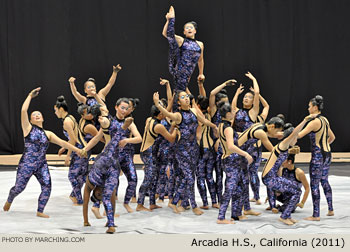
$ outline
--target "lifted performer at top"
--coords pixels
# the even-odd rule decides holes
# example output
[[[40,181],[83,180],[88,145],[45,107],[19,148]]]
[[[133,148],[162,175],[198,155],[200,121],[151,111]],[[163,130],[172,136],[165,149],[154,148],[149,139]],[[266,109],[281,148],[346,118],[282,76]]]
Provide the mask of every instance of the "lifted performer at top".
[[[186,38],[184,38],[175,34],[175,11],[172,5],[166,15],[167,22],[165,24],[163,30],[162,35],[168,39],[169,45],[169,72],[173,75],[174,79],[174,92],[179,91],[177,90],[185,91],[197,63],[199,68],[199,73],[198,80],[204,80],[205,78],[203,73],[204,67],[204,59],[203,55],[204,45],[202,42],[195,40],[195,36],[197,27],[196,23],[192,21],[185,24],[183,32]]]

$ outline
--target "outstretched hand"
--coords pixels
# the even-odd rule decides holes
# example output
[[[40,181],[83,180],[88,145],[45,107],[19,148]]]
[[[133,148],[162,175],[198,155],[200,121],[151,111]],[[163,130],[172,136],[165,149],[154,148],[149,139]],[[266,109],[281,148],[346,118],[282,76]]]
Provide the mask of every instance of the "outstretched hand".
[[[169,81],[165,79],[160,78],[160,85],[170,84],[169,83]]]
[[[156,91],[153,95],[153,100],[155,105],[157,105],[159,102],[159,93],[157,92]]]
[[[31,98],[33,98],[39,95],[39,91],[41,90],[41,87],[39,87],[34,89],[30,92],[29,96],[30,94]]]
[[[118,73],[122,68],[119,63],[117,66],[113,66],[113,71],[117,72]]]
[[[248,71],[245,75],[246,76],[250,79],[254,81],[255,80],[257,79]]]
[[[166,15],[166,19],[169,20],[171,18],[175,18],[175,11],[173,7],[174,6],[170,6],[168,13]]]
[[[225,80],[225,85],[228,86],[234,86],[237,81],[235,79],[231,79],[226,81]]]
[[[242,84],[239,84],[241,85],[237,88],[236,93],[238,93],[240,95],[242,92],[243,94],[244,88]]]

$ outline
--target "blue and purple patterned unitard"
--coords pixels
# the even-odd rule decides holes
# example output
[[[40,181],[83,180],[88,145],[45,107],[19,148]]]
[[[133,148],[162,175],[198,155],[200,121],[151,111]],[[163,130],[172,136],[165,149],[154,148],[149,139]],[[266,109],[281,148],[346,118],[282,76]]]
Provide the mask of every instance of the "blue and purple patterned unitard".
[[[223,193],[223,171],[222,158],[223,151],[219,141],[219,146],[215,156],[215,165],[214,165],[216,177],[215,183],[216,187],[216,191],[218,200],[218,202],[221,202],[221,200]],[[222,118],[218,110],[217,110],[215,114],[213,116],[211,120],[213,124],[214,123],[217,127],[222,122]],[[213,131],[211,131],[211,136],[214,141],[214,146],[216,142],[220,140],[213,134]]]
[[[168,169],[173,170],[173,157],[174,155],[173,150],[174,144],[165,139],[163,136],[159,135],[156,141],[155,145],[159,146],[158,147],[158,151],[156,159],[156,164],[158,167],[159,172],[159,176],[157,186],[157,191],[159,195],[159,200],[164,200],[165,195],[168,194],[169,185],[170,179],[169,180],[166,173],[167,167]],[[161,123],[169,132],[171,125],[166,119],[162,119]],[[175,173],[172,170],[172,175]],[[175,181],[173,177],[172,179]]]
[[[16,176],[16,181],[15,186],[11,188],[7,201],[7,202],[12,203],[15,197],[21,193],[25,188],[28,182],[32,175],[36,177],[41,186],[41,193],[38,200],[38,207],[37,212],[43,213],[45,207],[49,199],[51,192],[51,179],[46,159],[46,152],[49,145],[49,140],[46,135],[43,129],[32,124],[32,128],[30,132],[24,139],[24,151],[20,160],[19,163]]]
[[[201,53],[201,48],[195,39],[185,38],[183,43],[180,48],[176,42],[175,35],[175,18],[171,18],[168,25],[167,32],[167,37],[169,44],[169,70],[174,78],[174,90],[175,92],[179,90],[185,91],[188,84],[190,80],[192,74],[200,57]]]
[[[199,143],[199,150],[200,155],[197,170],[197,187],[203,203],[203,206],[208,206],[206,183],[208,187],[211,198],[212,204],[217,204],[216,195],[216,187],[215,182],[213,177],[213,173],[215,162],[215,158],[213,144],[214,144],[213,140],[210,135],[210,127],[201,123],[201,130],[202,128],[201,137]],[[205,118],[210,120],[208,112],[204,112]]]
[[[231,126],[231,122],[224,120],[219,126],[219,137],[221,145],[223,149],[222,162],[224,171],[226,175],[225,190],[220,203],[220,208],[218,218],[220,220],[225,220],[225,215],[230,201],[232,198],[232,203],[231,216],[234,218],[243,215],[241,214],[242,210],[240,196],[242,193],[242,176],[240,164],[240,158],[238,154],[229,151],[227,145],[227,140],[224,134],[225,129]]]
[[[309,170],[310,178],[310,182],[311,192],[313,204],[313,217],[320,217],[320,196],[319,183],[323,187],[324,193],[326,197],[327,202],[329,211],[333,211],[332,196],[332,190],[330,185],[328,179],[329,170],[331,162],[331,149],[328,140],[329,136],[328,132],[329,128],[329,123],[327,119],[322,115],[318,115],[315,120],[320,120],[321,126],[318,131],[309,133],[311,144],[311,158]]]
[[[72,191],[70,195],[71,197],[75,197],[77,201],[77,204],[83,204],[83,201],[81,193],[81,189],[85,181],[88,170],[88,165],[89,157],[79,157],[76,152],[72,152],[71,157],[71,161],[70,161],[68,177],[72,187]],[[63,123],[67,118],[70,118],[74,124],[73,130],[76,135],[78,141],[76,142],[75,146],[80,149],[84,148],[84,141],[79,134],[78,124],[75,119],[72,115],[67,114],[67,116],[63,119]],[[63,130],[64,135],[66,136],[68,140],[70,139],[67,131]]]
[[[111,199],[113,191],[118,187],[119,181],[120,167],[118,159],[118,148],[119,142],[123,137],[123,129],[118,128],[118,123],[110,117],[110,124],[109,128],[111,139],[102,152],[97,156],[90,172],[88,176],[90,183],[95,186],[102,187],[103,191],[102,201],[106,210],[108,222],[108,227],[114,227],[114,210],[112,206]],[[95,202],[93,207],[99,207],[99,202]]]
[[[275,203],[276,199],[275,192],[286,193],[287,191],[290,195],[290,199],[287,204],[280,217],[283,219],[290,219],[292,211],[294,210],[300,198],[301,190],[298,184],[289,180],[289,179],[278,176],[278,171],[281,165],[287,158],[288,154],[288,150],[281,150],[278,143],[274,148],[271,153],[269,158],[264,167],[262,177],[262,181],[267,187],[269,202],[271,208],[276,208]]]
[[[148,120],[144,133],[140,153],[141,158],[145,165],[144,172],[145,173],[144,178],[139,190],[139,197],[137,203],[143,205],[146,193],[149,192],[150,201],[150,205],[155,205],[155,199],[156,187],[159,173],[157,169],[156,161],[155,160],[158,152],[157,148],[158,146],[154,144],[156,139],[158,135],[154,130],[156,125],[160,123],[159,119],[153,118]]]
[[[124,200],[124,204],[129,204],[131,198],[135,195],[137,184],[137,176],[136,171],[133,160],[134,150],[134,148],[132,144],[127,144],[124,148],[119,150],[119,161],[121,169],[127,178],[128,184],[125,195]],[[116,116],[116,122],[118,126],[118,130],[120,130],[124,123],[125,119],[120,120]],[[123,137],[125,138],[129,138],[131,134],[130,130],[128,129],[123,132]]]
[[[193,209],[198,207],[195,200],[194,183],[195,185],[195,173],[198,162],[198,157],[199,153],[196,137],[196,132],[198,125],[197,116],[195,115],[190,108],[189,110],[180,110],[181,115],[182,119],[179,125],[178,124],[181,135],[180,139],[177,142],[175,148],[175,157],[179,165],[180,177],[180,183],[176,193],[173,199],[172,204],[176,205],[180,199],[185,199],[185,194],[187,193],[190,200],[191,205]]]
[[[289,170],[288,168],[283,168],[281,177],[285,178],[297,184],[300,189],[302,188],[302,182],[297,179],[296,174],[296,168],[295,166],[293,170]],[[289,192],[281,193],[278,192],[279,195],[276,196],[276,199],[284,205],[280,206],[277,206],[277,209],[281,212],[283,212],[287,205],[292,195]],[[294,212],[296,207],[295,205],[295,207],[292,212]],[[299,196],[298,202],[300,201],[300,197]]]

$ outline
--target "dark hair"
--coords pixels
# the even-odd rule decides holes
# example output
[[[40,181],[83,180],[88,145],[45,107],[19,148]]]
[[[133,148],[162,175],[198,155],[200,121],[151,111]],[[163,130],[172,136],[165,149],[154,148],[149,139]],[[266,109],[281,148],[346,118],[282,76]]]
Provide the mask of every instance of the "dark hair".
[[[315,97],[310,100],[310,102],[311,102],[313,106],[317,106],[320,111],[324,108],[323,99],[323,97],[319,95],[316,95]]]
[[[221,117],[226,117],[226,115],[227,113],[232,111],[232,108],[230,104],[226,102],[220,102],[218,105],[218,107],[219,113]]]
[[[249,93],[253,95],[254,98],[255,94],[255,93],[249,90],[249,91],[246,92],[246,94]]]
[[[56,103],[55,105],[58,109],[62,107],[64,111],[68,112],[68,106],[66,101],[63,95],[62,95],[58,97],[57,98]]]
[[[275,115],[280,118],[284,121],[285,121],[285,116],[282,114],[277,114],[279,115]]]
[[[227,91],[224,89],[223,88],[220,92],[215,95],[215,103],[221,102],[220,101],[221,99],[229,97],[227,95]]]
[[[121,97],[123,98],[119,98],[116,103],[116,106],[118,106],[123,102],[129,104],[129,99],[125,97]]]
[[[133,105],[133,107],[135,110],[138,104],[139,104],[140,100],[139,98],[128,98],[130,103],[130,101],[131,101]]]
[[[98,118],[101,114],[101,110],[100,109],[101,105],[99,104],[95,104],[93,105],[88,107],[88,111],[87,109],[88,114],[91,114],[94,118]]]
[[[151,110],[151,115],[152,117],[156,117],[160,114],[160,110],[154,105],[152,105]]]
[[[184,29],[186,25],[187,24],[192,24],[197,31],[198,24],[197,26],[197,23],[194,21],[189,21],[191,22],[186,22],[184,25]]]
[[[162,98],[160,100],[164,105],[164,107],[167,107],[168,105],[168,101],[166,100],[168,99]]]
[[[277,128],[283,128],[284,126],[284,116],[280,114],[276,116],[271,118],[267,123],[269,125],[274,125],[276,129]]]
[[[287,161],[290,161],[288,160],[292,161],[292,164],[294,164],[295,160],[295,154],[289,154],[287,158]]]
[[[197,98],[197,103],[200,107],[202,111],[206,111],[209,106],[209,98],[201,95],[200,94]]]
[[[83,115],[84,114],[84,110],[88,108],[89,106],[83,103],[78,103],[77,106],[77,111],[79,115]]]
[[[284,123],[283,130],[283,139],[287,138],[294,130],[294,128],[292,124],[290,123],[286,123],[285,125]]]
[[[96,83],[95,79],[90,77],[91,78],[87,78],[89,79],[84,83],[84,90],[86,87],[86,83],[89,82],[89,81],[94,83],[96,87]]]

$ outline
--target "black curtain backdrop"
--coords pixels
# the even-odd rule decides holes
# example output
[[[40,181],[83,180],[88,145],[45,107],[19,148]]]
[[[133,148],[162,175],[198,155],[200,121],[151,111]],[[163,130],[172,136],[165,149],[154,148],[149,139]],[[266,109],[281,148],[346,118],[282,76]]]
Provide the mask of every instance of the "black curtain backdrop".
[[[337,138],[332,147],[334,151],[350,151],[348,128],[350,121],[348,109],[349,100],[350,38],[349,30],[350,16],[350,1],[309,0],[200,0],[190,1],[142,0],[0,0],[0,131],[1,135],[0,154],[22,153],[23,149],[23,137],[20,121],[21,106],[28,93],[37,86],[43,87],[40,95],[31,102],[30,111],[41,110],[45,119],[44,127],[63,137],[61,121],[54,114],[53,107],[57,96],[64,95],[69,103],[71,113],[77,117],[75,100],[70,91],[68,77],[75,76],[78,90],[83,93],[83,83],[90,77],[96,78],[98,90],[107,83],[112,71],[112,65],[121,64],[123,68],[119,74],[115,85],[107,98],[108,107],[113,114],[115,101],[120,97],[137,97],[142,100],[134,115],[139,131],[143,134],[144,122],[150,111],[153,92],[158,91],[165,97],[165,89],[159,85],[159,77],[171,78],[167,68],[168,42],[161,34],[169,6],[174,5],[176,13],[176,33],[181,36],[184,22],[195,20],[198,24],[197,39],[205,43],[204,55],[206,80],[205,85],[208,94],[217,85],[230,78],[234,78],[243,83],[247,90],[252,83],[243,75],[248,69],[255,75],[260,85],[261,93],[271,105],[269,117],[283,112],[291,123],[298,123],[307,113],[308,101],[318,93],[325,98],[325,108],[323,112],[328,119]],[[189,86],[193,94],[198,94],[196,79],[198,72],[196,68]],[[309,151],[309,139],[299,141],[303,151]],[[55,153],[59,148],[51,144],[48,153]],[[236,89],[229,87],[231,99]]]

